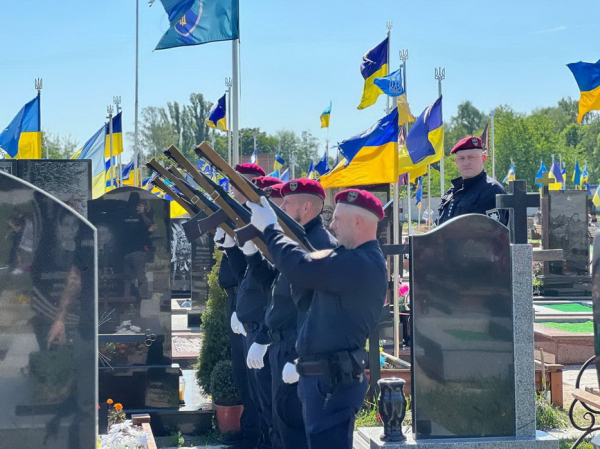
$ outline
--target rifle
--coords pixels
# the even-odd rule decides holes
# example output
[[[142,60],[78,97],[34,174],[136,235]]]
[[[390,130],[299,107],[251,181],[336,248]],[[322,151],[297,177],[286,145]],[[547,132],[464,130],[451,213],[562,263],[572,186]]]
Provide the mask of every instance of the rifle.
[[[216,226],[220,224],[219,220],[226,216],[232,221],[235,227],[240,228],[250,223],[251,213],[234,199],[217,183],[216,183],[206,175],[198,171],[185,157],[176,147],[172,146],[162,152],[168,158],[188,173],[201,188],[208,193],[210,197],[223,212],[220,216],[216,217],[211,221],[211,225]],[[252,239],[266,258],[270,259],[267,247],[258,235]]]
[[[217,153],[213,150],[207,142],[203,142],[194,148],[197,155],[206,159],[224,175],[229,179],[230,183],[250,201],[255,203],[260,204],[260,196],[263,195],[261,190],[244,177],[237,172]],[[287,236],[299,244],[304,250],[310,252],[315,250],[306,237],[305,231],[303,227],[270,200],[267,200],[277,216],[279,224]],[[244,239],[250,230],[240,230],[236,231],[238,242],[240,238],[241,231]]]
[[[169,196],[181,206],[185,209],[188,214],[193,215],[199,212],[195,208],[195,206],[191,204],[168,187],[161,179],[157,177],[152,178],[149,182],[161,190],[167,195]]]

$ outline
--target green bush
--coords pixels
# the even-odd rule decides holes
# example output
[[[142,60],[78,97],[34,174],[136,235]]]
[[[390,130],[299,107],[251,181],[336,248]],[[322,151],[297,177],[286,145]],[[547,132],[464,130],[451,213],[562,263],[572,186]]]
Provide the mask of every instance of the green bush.
[[[543,396],[542,394],[536,394],[536,428],[539,430],[545,430],[562,429],[567,428],[567,420],[566,413],[560,409],[551,405]]]
[[[202,318],[203,339],[198,361],[196,375],[197,383],[207,395],[213,395],[210,389],[211,379],[211,375],[218,362],[224,360],[230,360],[231,354],[229,335],[229,323],[227,318],[226,303],[227,296],[225,291],[218,286],[218,276],[222,252],[215,248],[214,258],[216,262],[211,271],[208,277],[209,293],[208,292],[207,310],[203,313]]]
[[[214,368],[211,377],[210,388],[214,403],[218,405],[227,406],[241,405],[241,400],[237,389],[233,379],[233,372],[231,360],[223,360],[218,362]]]

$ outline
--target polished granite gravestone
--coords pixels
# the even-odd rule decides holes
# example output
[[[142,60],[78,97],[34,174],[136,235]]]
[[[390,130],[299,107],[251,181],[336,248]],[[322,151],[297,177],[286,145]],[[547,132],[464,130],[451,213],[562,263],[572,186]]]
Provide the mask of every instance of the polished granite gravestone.
[[[213,258],[214,244],[212,234],[207,233],[192,243],[192,309],[204,309],[208,298],[208,277],[215,262]]]
[[[38,188],[17,178],[0,173],[0,281],[0,447],[15,449],[45,448],[60,449],[93,448],[96,444],[97,402],[97,344],[95,331],[97,298],[96,231],[92,225],[73,210]]]
[[[429,233],[411,238],[411,278],[413,357],[413,416],[416,439],[511,436],[515,434],[514,344],[513,337],[511,282],[511,260],[509,232],[505,226],[483,215],[470,215],[453,220]]]
[[[89,220],[98,228],[99,280],[99,314],[98,333],[100,358],[99,379],[99,392],[100,400],[112,399],[123,404],[126,411],[178,407],[178,382],[179,367],[172,364],[170,263],[171,259],[170,244],[170,215],[168,202],[153,195],[142,189],[131,187],[123,187],[111,191],[99,198],[88,203]]]
[[[82,215],[87,218],[87,202],[92,199],[92,193],[91,160],[29,160],[21,159],[16,161],[16,170],[13,174],[43,190],[70,206]]]
[[[171,292],[177,296],[189,298],[191,294],[191,276],[192,254],[192,244],[188,241],[184,231],[182,225],[188,219],[171,219]]]
[[[597,357],[596,366],[599,383],[600,386],[600,231],[595,231],[593,248],[594,248],[592,260],[592,290],[593,312],[594,334],[594,345],[595,353]]]
[[[12,174],[14,175],[16,160],[0,160],[0,171],[5,173]]]

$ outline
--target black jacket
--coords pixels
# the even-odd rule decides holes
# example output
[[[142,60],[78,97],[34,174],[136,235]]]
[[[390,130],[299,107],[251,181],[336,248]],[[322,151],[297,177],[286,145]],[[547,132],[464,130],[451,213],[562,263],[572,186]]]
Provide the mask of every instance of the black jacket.
[[[505,209],[500,210],[496,208],[496,195],[506,193],[503,187],[495,180],[487,175],[483,170],[479,175],[465,180],[461,177],[452,180],[453,185],[442,198],[438,210],[437,226],[455,217],[471,213],[476,213],[483,214],[495,219],[506,226],[509,218],[508,211]]]

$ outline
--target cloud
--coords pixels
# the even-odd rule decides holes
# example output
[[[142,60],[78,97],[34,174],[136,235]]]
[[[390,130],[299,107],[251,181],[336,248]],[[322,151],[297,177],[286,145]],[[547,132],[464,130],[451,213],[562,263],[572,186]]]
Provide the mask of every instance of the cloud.
[[[553,33],[563,31],[567,29],[567,27],[563,25],[559,26],[557,26],[552,28],[534,31],[530,33],[530,35],[545,34]]]

